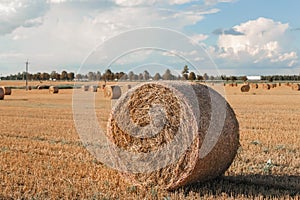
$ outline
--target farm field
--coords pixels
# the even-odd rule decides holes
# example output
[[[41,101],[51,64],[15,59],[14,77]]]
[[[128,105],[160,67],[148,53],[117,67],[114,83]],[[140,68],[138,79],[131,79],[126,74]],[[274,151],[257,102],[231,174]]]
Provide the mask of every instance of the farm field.
[[[117,172],[98,162],[82,145],[74,124],[72,109],[72,90],[60,90],[58,94],[49,94],[48,90],[13,90],[11,96],[5,96],[5,100],[0,102],[0,199],[139,199],[261,199],[265,198],[278,199],[300,199],[300,91],[292,91],[290,87],[282,86],[270,90],[252,89],[247,93],[240,93],[240,87],[225,87],[226,98],[234,110],[240,125],[240,139],[241,147],[235,160],[224,176],[209,182],[190,185],[174,191],[165,191],[155,187],[151,188],[142,188],[131,185],[121,178]],[[96,113],[101,127],[105,128],[107,119],[111,108],[111,101],[104,98],[102,92],[96,92]],[[12,82],[0,83],[6,85],[12,85]],[[14,83],[20,85],[25,83]]]

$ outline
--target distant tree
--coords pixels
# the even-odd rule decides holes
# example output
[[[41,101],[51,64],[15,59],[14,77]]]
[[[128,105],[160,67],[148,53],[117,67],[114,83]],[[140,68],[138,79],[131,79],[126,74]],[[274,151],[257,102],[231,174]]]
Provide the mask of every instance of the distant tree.
[[[45,72],[43,73],[41,73],[41,80],[49,80],[50,78],[50,74],[49,74]]]
[[[73,81],[75,77],[75,74],[72,72],[70,72],[67,74],[68,80]]]
[[[208,74],[206,73],[204,73],[203,77],[204,81],[207,81],[209,78]]]
[[[156,73],[153,78],[153,80],[159,81],[158,80],[162,79],[161,75],[158,73]]]
[[[91,81],[95,80],[96,76],[95,78],[95,73],[93,72],[88,72],[87,76],[88,74],[88,80]]]
[[[235,76],[231,76],[230,79],[233,83],[234,82],[237,80],[237,77]]]
[[[134,79],[134,74],[131,70],[128,74],[128,77],[130,81],[133,81]]]
[[[168,68],[163,75],[162,78],[164,80],[173,80],[173,75],[172,75],[170,70]]]
[[[209,78],[209,79],[213,81],[215,78],[212,74]]]
[[[271,76],[269,76],[268,79],[269,82],[273,82],[273,77]]]
[[[75,76],[77,80],[81,80],[83,78],[82,74],[76,74],[76,76]]]
[[[67,80],[68,78],[68,73],[66,71],[62,71],[60,78],[62,80]]]
[[[143,80],[143,76],[144,77],[142,73],[139,73],[138,78],[139,81]]]
[[[197,80],[202,81],[203,81],[203,76],[199,75],[197,75]]]
[[[246,82],[248,80],[247,76],[243,76],[242,75],[241,80],[243,80],[243,82]]]
[[[185,65],[183,70],[182,73],[183,79],[188,80],[188,77],[189,69],[187,65]]]
[[[101,75],[100,71],[97,71],[96,76],[96,80],[99,81],[101,80]]]
[[[190,72],[189,75],[188,79],[191,81],[194,81],[196,78],[196,76],[194,72]]]
[[[150,75],[148,71],[146,69],[143,73],[143,79],[146,80],[146,81],[150,79]]]

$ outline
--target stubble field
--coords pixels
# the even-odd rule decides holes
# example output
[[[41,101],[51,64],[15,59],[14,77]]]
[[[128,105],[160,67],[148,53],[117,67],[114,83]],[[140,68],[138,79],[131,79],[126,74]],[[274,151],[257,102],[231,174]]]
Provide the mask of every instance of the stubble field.
[[[0,199],[121,199],[245,199],[261,199],[265,198],[280,199],[300,199],[300,91],[292,91],[290,87],[284,86],[268,90],[259,89],[252,90],[248,93],[241,93],[238,87],[225,87],[226,98],[234,110],[240,125],[240,139],[241,147],[235,160],[224,176],[210,182],[194,184],[174,191],[165,191],[158,188],[141,188],[131,185],[121,178],[117,172],[105,166],[92,157],[82,144],[74,125],[72,109],[72,90],[60,90],[58,94],[49,94],[48,90],[13,90],[12,96],[6,96],[4,101],[0,101]],[[111,107],[111,101],[104,98],[102,92],[96,92],[96,111],[100,124],[104,129]]]

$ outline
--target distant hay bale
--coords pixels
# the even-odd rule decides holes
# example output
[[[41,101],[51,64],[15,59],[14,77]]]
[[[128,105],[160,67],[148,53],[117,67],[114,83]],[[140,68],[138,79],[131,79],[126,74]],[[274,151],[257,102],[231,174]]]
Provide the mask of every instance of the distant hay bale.
[[[292,85],[288,82],[284,84],[286,85],[285,86],[291,87],[290,86]]]
[[[281,87],[281,83],[278,83],[278,86]]]
[[[56,86],[50,86],[49,89],[49,93],[55,94],[59,93],[59,88]]]
[[[7,95],[11,95],[12,91],[11,87],[3,86],[2,87],[3,91],[4,89],[4,94]]]
[[[272,83],[274,84],[271,84],[271,88],[276,88],[277,87],[276,83]]]
[[[250,86],[248,85],[243,85],[241,88],[241,92],[249,92],[250,90]]]
[[[30,86],[28,86],[28,90],[32,90],[32,87]]]
[[[293,84],[292,86],[292,90],[299,91],[300,89],[300,84]]]
[[[258,89],[258,84],[254,83],[252,83],[251,86],[252,89]]]
[[[97,92],[98,86],[94,85],[91,85],[90,87],[90,91],[95,92]]]
[[[217,177],[223,174],[231,164],[236,155],[239,145],[239,125],[234,112],[230,106],[223,97],[214,90],[202,84],[193,84],[178,82],[156,82],[142,84],[130,90],[117,101],[113,108],[108,122],[107,131],[108,138],[114,147],[122,150],[111,149],[112,158],[116,160],[117,167],[121,166],[125,163],[132,168],[131,170],[125,167],[124,171],[120,170],[121,175],[134,185],[149,186],[158,186],[164,189],[175,189],[196,182],[203,182]],[[125,159],[124,151],[141,156],[140,161],[141,165]],[[163,163],[177,156],[174,161],[160,168],[154,170],[144,171],[145,169],[158,164]],[[150,164],[144,163],[147,158],[142,157],[146,154],[154,161]],[[208,147],[212,142],[213,137],[215,141],[214,146]],[[135,136],[142,133],[146,135],[143,137]],[[211,133],[220,134],[217,136],[210,135]],[[177,146],[172,146],[174,142],[178,142]],[[219,116],[223,116],[223,123],[222,123]],[[211,127],[217,128],[212,130]],[[217,127],[220,127],[219,132]]]
[[[5,94],[5,92],[3,88],[1,86],[0,89],[0,100],[4,100]]]
[[[271,89],[271,85],[269,84],[263,84],[263,89],[270,90]]]
[[[83,91],[88,91],[89,90],[89,86],[87,85],[83,85],[82,87]]]
[[[122,94],[120,86],[114,85],[115,86],[111,85],[106,85],[104,89],[104,97],[107,97],[111,99],[116,99],[120,98],[121,94]]]

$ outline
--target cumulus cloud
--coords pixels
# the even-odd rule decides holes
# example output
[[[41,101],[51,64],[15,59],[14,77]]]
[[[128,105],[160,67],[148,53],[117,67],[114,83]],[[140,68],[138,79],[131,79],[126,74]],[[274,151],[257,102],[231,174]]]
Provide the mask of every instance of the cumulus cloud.
[[[287,36],[289,27],[289,25],[269,19],[265,18],[260,18],[248,21],[239,25],[233,27],[228,30],[233,30],[238,33],[243,33],[241,34],[223,34],[219,35],[218,43],[216,48],[210,48],[211,52],[218,54],[218,57],[229,60],[234,60],[242,62],[244,61],[251,62],[257,64],[267,63],[265,62],[280,64],[284,64],[288,66],[292,66],[296,64],[298,59],[297,52],[292,49]]]
[[[21,26],[28,27],[38,26],[41,25],[41,18],[46,12],[49,8],[49,6],[46,1],[36,0],[2,0],[0,4],[0,35],[11,33],[12,31]]]

